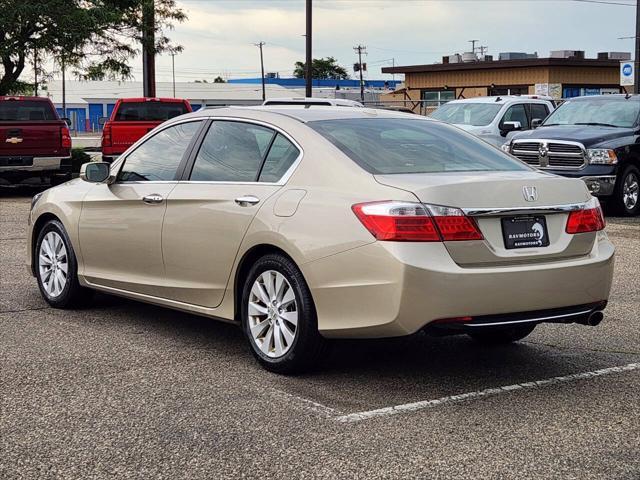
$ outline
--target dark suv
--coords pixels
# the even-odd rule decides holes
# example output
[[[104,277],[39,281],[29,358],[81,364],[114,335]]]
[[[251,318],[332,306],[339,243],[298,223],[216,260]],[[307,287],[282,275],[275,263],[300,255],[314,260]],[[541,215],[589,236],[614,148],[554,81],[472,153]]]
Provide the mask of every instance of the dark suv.
[[[640,95],[601,95],[575,98],[567,101],[546,118],[536,129],[516,134],[504,149],[528,164],[554,174],[584,180],[592,194],[610,201],[618,212],[627,215],[636,215],[640,213],[639,189],[640,181]]]

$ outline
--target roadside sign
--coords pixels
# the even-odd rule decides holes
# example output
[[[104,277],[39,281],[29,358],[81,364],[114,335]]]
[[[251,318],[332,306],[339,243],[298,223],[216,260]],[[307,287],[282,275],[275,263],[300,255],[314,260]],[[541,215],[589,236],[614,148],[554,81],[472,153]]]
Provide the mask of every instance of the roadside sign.
[[[635,74],[634,69],[635,71],[634,63],[631,61],[620,61],[620,86],[627,86],[634,85]]]

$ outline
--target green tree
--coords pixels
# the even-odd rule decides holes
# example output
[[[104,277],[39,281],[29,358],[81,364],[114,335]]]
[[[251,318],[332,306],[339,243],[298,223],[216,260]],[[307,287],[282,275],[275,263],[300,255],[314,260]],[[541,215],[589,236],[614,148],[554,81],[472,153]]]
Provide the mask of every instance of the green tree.
[[[226,83],[226,81],[220,76],[216,76],[218,77],[214,78],[213,83]]]
[[[173,22],[183,22],[187,17],[177,5],[175,0],[0,0],[0,59],[3,69],[0,73],[0,96],[12,91],[21,86],[20,77],[26,65],[32,61],[35,53],[39,59],[50,57],[57,63],[72,67],[78,78],[96,80],[107,78],[127,78],[131,76],[131,69],[127,61],[141,50],[143,19],[142,12],[144,6],[153,5],[155,10],[155,52],[160,53],[168,50],[181,51],[183,47],[172,45],[164,32],[173,27]]]
[[[350,77],[345,69],[337,64],[337,60],[333,57],[325,57],[327,58],[313,59],[312,62],[312,77],[316,79],[347,79]],[[297,78],[305,78],[305,72],[306,64],[299,61],[295,63],[294,76]]]

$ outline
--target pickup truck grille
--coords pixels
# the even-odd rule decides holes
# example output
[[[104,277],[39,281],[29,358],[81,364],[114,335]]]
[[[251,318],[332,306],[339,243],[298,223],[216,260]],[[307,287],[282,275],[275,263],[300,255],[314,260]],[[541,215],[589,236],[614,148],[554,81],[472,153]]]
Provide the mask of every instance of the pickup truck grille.
[[[585,150],[582,145],[574,142],[539,140],[532,141],[526,140],[514,140],[511,149],[511,153],[522,161],[530,165],[543,169],[547,168],[554,169],[581,169],[585,164]]]

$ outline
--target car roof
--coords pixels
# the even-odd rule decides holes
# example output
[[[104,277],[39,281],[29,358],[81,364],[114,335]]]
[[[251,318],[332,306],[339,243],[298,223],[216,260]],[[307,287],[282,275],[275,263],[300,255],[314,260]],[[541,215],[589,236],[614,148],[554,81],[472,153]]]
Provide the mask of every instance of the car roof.
[[[51,103],[51,101],[48,97],[30,96],[17,96],[8,95],[4,96],[0,96],[0,100],[17,101],[41,101]]]
[[[311,97],[284,97],[280,98],[271,98],[264,101],[263,105],[294,104],[319,104],[358,107],[363,107],[362,103],[354,100],[346,99],[312,97]]]
[[[157,97],[135,97],[133,98],[122,98],[118,100],[122,103],[137,102],[144,102],[148,101],[150,102],[173,103],[182,103],[186,100],[177,98]]]
[[[430,121],[425,117],[407,113],[387,110],[368,108],[348,108],[337,106],[281,105],[277,106],[249,106],[204,108],[192,113],[175,118],[224,116],[243,118],[251,118],[258,115],[262,117],[266,114],[289,117],[304,123],[321,120],[380,118],[389,118],[422,119]]]
[[[503,104],[518,102],[529,102],[531,103],[548,102],[552,100],[546,97],[539,97],[524,95],[521,96],[517,95],[505,95],[503,96],[493,96],[477,97],[461,99],[452,100],[446,103],[480,103]]]
[[[640,95],[636,94],[607,94],[605,95],[599,95],[574,97],[567,99],[573,102],[576,101],[603,100],[616,101],[640,101]]]

